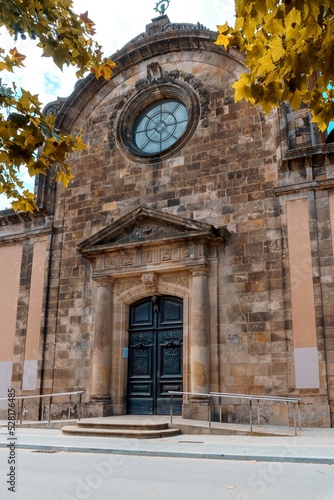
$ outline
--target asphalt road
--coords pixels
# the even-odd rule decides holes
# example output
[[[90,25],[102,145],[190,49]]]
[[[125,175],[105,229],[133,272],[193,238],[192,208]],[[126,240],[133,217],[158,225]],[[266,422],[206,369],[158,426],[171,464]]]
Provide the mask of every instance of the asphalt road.
[[[10,470],[9,457],[10,449],[0,449],[0,500],[107,500],[111,499],[124,500],[171,500],[223,499],[248,500],[334,500],[334,465],[273,462],[235,461],[206,459],[166,458],[139,456],[59,452],[53,453],[43,453],[20,449],[15,449],[15,469]],[[15,493],[7,489],[12,486],[7,481],[11,472]]]

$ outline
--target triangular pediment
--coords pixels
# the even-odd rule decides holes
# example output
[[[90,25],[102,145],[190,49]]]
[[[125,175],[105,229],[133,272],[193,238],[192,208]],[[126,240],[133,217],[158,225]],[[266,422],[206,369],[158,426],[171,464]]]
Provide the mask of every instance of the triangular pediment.
[[[228,232],[225,230],[217,229],[212,225],[184,218],[157,210],[141,206],[122,217],[86,240],[79,244],[78,249],[84,253],[104,248],[136,245],[150,241],[162,241],[200,236],[206,236],[212,238],[226,238]]]

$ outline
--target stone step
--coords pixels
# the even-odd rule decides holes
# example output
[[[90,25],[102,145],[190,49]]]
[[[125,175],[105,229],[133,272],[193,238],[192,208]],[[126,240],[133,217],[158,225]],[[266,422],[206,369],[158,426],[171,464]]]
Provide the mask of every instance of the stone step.
[[[91,436],[111,437],[128,438],[138,438],[142,439],[157,438],[175,436],[181,433],[179,429],[170,429],[166,428],[153,430],[141,428],[134,429],[130,427],[126,428],[121,428],[105,425],[97,427],[74,425],[76,426],[63,426],[61,429],[64,434],[74,435]]]
[[[99,421],[93,421],[84,419],[76,422],[78,427],[93,428],[116,429],[122,429],[145,430],[163,430],[168,428],[168,423],[164,422],[159,423],[155,422],[140,422],[134,423],[136,422],[130,422],[110,421],[101,422],[101,418]]]

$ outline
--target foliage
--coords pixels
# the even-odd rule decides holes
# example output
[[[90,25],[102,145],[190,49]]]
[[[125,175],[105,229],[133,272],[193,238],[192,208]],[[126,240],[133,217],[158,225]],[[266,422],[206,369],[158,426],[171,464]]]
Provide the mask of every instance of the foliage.
[[[312,121],[317,123],[320,130],[324,131],[334,116],[334,13],[333,0],[267,0],[263,1],[245,0],[236,0],[236,21],[233,29],[226,24],[218,27],[219,34],[215,43],[224,46],[228,51],[232,46],[244,52],[249,73],[241,75],[238,81],[234,84],[236,101],[244,98],[252,103],[261,105],[266,113],[274,107],[278,107],[280,103],[288,101],[294,110],[298,110],[301,105],[306,105],[312,114]]]
[[[64,135],[56,132],[54,116],[44,116],[37,95],[32,95],[26,90],[16,88],[14,83],[10,86],[4,85],[0,78],[0,192],[13,199],[12,206],[15,210],[36,210],[34,195],[25,189],[19,177],[20,171],[27,169],[30,175],[45,174],[52,165],[57,164],[57,180],[67,185],[72,176],[68,158],[69,154],[82,151],[86,147],[80,136]],[[88,13],[77,15],[72,9],[72,0],[2,0],[0,4],[0,27],[4,27],[13,38],[13,45],[18,37],[36,40],[44,57],[50,57],[61,70],[64,65],[77,67],[77,77],[83,76],[87,70],[94,72],[97,78],[103,77],[109,80],[114,63],[104,58],[100,46],[93,40],[94,32],[94,24],[88,17]],[[25,57],[14,47],[7,52],[0,47],[0,71],[12,72],[16,68],[22,68]]]

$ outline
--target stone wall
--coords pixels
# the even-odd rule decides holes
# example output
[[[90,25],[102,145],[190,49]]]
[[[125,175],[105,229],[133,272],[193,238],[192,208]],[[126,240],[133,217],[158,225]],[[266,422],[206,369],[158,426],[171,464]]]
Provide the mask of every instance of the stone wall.
[[[149,59],[121,75],[91,98],[76,123],[76,128],[84,130],[89,151],[75,161],[74,173],[76,177],[68,190],[58,193],[59,204],[55,219],[59,229],[57,248],[62,249],[58,315],[55,387],[63,388],[65,378],[71,388],[89,386],[90,336],[94,330],[94,313],[91,307],[95,289],[89,277],[89,265],[76,251],[77,244],[138,206],[142,205],[226,228],[232,233],[229,243],[221,252],[218,268],[218,309],[212,337],[217,339],[211,350],[217,352],[218,365],[211,366],[215,390],[245,393],[288,395],[294,391],[293,377],[288,377],[290,362],[288,331],[292,329],[285,315],[284,289],[279,202],[272,193],[277,183],[277,118],[275,113],[267,117],[258,109],[242,103],[234,103],[231,85],[242,65],[231,57],[194,50]],[[121,100],[134,91],[137,81],[146,77],[147,65],[153,61],[158,62],[164,71],[195,75],[210,97],[206,127],[200,122],[194,135],[179,154],[163,161],[151,164],[131,161],[116,142],[110,147],[110,119]],[[62,356],[70,357],[65,364]],[[78,347],[78,337],[83,340]],[[55,269],[60,266],[54,261]]]

